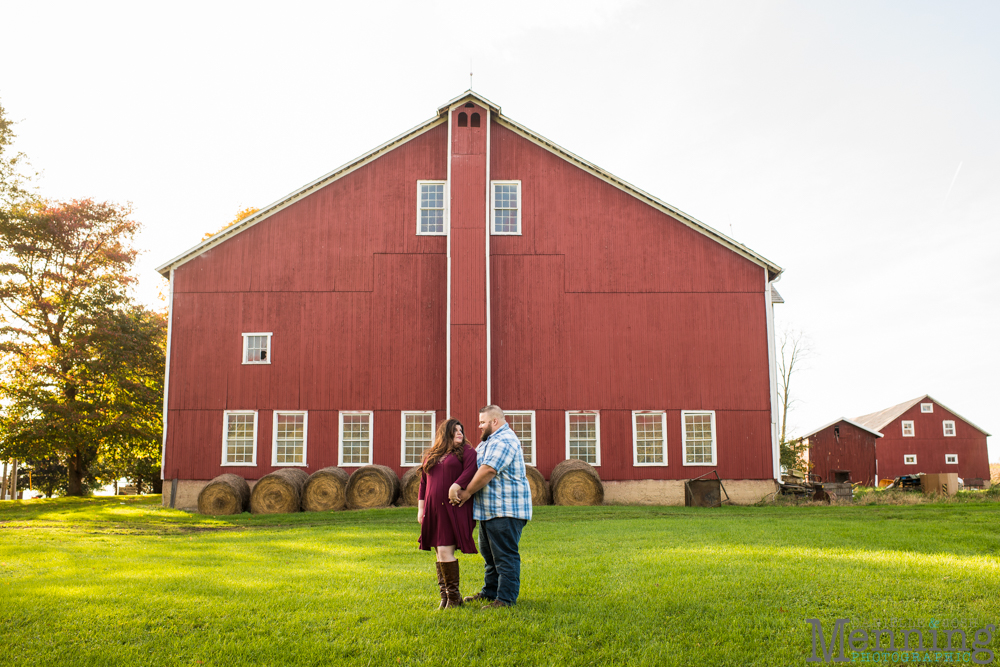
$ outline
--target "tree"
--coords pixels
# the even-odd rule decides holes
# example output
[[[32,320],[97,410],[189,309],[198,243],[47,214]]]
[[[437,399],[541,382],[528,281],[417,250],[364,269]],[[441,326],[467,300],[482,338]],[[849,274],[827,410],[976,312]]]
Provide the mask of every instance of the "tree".
[[[130,208],[86,199],[56,204],[40,200],[20,202],[5,209],[0,219],[0,352],[4,356],[0,385],[0,455],[38,461],[55,455],[67,470],[67,495],[83,495],[99,458],[159,455],[164,360],[165,316],[134,304],[127,290],[136,281],[131,272],[137,253],[131,242],[141,226],[130,218]]]
[[[30,195],[26,189],[26,183],[30,179],[21,172],[22,167],[27,166],[26,157],[22,152],[11,154],[11,146],[16,136],[13,131],[14,123],[7,118],[4,108],[0,104],[0,211],[18,202],[25,200]]]
[[[218,234],[228,228],[249,217],[259,211],[259,209],[255,207],[248,207],[238,211],[236,217],[230,222],[224,225],[215,232],[206,232],[202,238],[203,241],[208,239]]]
[[[778,394],[780,409],[780,464],[787,469],[805,467],[803,456],[807,448],[800,442],[789,442],[787,438],[787,422],[788,416],[797,401],[791,393],[792,379],[801,368],[804,361],[811,355],[812,351],[807,338],[801,331],[785,330],[780,334],[778,362]]]

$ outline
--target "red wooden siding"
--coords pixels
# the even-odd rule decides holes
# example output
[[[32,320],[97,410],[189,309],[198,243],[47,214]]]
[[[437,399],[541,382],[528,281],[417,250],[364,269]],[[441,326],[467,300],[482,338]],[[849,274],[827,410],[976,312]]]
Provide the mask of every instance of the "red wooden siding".
[[[811,472],[819,476],[822,482],[835,482],[834,470],[849,471],[851,483],[876,484],[876,467],[875,462],[876,436],[869,432],[858,428],[844,421],[841,421],[809,436],[809,460],[813,465]]]
[[[877,443],[878,474],[880,478],[893,478],[903,474],[956,472],[960,478],[967,479],[978,478],[988,480],[990,476],[986,435],[935,402],[932,413],[921,413],[919,402],[881,430],[884,436]],[[954,420],[957,434],[953,437],[943,437],[943,420]],[[915,437],[902,437],[902,423],[905,419],[914,421]],[[904,455],[915,454],[917,458],[917,465],[904,465]],[[944,463],[946,454],[958,454],[958,465]]]

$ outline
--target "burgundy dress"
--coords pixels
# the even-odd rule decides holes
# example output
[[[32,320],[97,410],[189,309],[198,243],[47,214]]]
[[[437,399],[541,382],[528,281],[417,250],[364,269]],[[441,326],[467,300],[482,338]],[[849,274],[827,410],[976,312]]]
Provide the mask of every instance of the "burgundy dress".
[[[478,554],[473,537],[475,522],[473,518],[473,504],[471,500],[460,507],[453,506],[449,501],[449,490],[454,482],[466,489],[478,468],[476,450],[464,443],[462,460],[450,453],[444,457],[426,474],[421,473],[418,498],[424,501],[424,516],[419,543],[421,549],[430,551],[433,547],[454,545],[465,554]]]

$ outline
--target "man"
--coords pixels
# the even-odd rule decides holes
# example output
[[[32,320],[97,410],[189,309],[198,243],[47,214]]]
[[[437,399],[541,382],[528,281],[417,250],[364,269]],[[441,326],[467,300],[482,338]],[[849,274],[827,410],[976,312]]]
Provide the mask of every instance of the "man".
[[[463,599],[467,602],[487,600],[489,609],[512,606],[518,598],[520,585],[520,566],[519,541],[523,527],[532,515],[531,493],[527,478],[521,443],[507,423],[503,411],[494,404],[482,409],[479,414],[479,427],[482,432],[481,443],[477,449],[477,463],[479,467],[472,480],[464,490],[456,484],[452,485],[449,494],[452,503],[461,505],[474,496],[474,517],[479,523],[479,546],[485,562],[485,581],[481,592]]]

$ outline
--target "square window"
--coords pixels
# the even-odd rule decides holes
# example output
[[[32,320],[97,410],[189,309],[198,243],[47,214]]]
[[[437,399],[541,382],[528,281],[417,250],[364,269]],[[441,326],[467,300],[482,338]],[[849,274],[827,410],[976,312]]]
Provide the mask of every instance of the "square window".
[[[417,181],[417,187],[418,194],[417,201],[417,235],[447,235],[446,181]]]
[[[946,437],[955,437],[956,434],[955,423],[953,420],[943,420],[943,435]]]
[[[682,411],[682,429],[684,441],[684,458],[683,465],[716,465],[716,440],[714,424],[715,411]]]
[[[222,466],[256,466],[256,427],[257,413],[253,411],[224,411],[224,424]]]
[[[903,420],[902,423],[902,433],[903,437],[915,437],[914,421],[910,420]]]
[[[597,411],[566,412],[566,459],[578,459],[595,466],[600,466],[600,436],[599,415]]]
[[[633,411],[633,464],[637,466],[650,465],[667,465],[666,438],[666,413],[662,411]]]
[[[340,445],[338,465],[350,467],[368,465],[372,464],[372,411],[360,411],[358,412],[341,412],[339,417]]]
[[[270,342],[272,333],[243,333],[243,364],[271,364],[271,347]]]
[[[522,446],[525,465],[536,465],[535,460],[534,411],[505,411],[505,416],[510,427],[520,441]]]
[[[493,181],[492,186],[492,201],[493,221],[490,234],[497,235],[521,235],[521,212],[520,181]]]
[[[917,455],[904,455],[904,464],[909,465],[917,465]]]
[[[958,458],[957,454],[947,454],[946,457],[946,464],[958,464]]]
[[[921,413],[933,413],[933,403],[920,403]]]
[[[435,411],[427,412],[402,412],[402,466],[409,467],[420,465],[424,453],[433,443],[435,432],[434,425]]]
[[[285,465],[306,466],[307,418],[307,413],[298,411],[293,412],[278,411],[274,412],[272,459],[273,465],[280,466]]]

